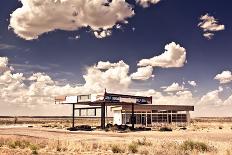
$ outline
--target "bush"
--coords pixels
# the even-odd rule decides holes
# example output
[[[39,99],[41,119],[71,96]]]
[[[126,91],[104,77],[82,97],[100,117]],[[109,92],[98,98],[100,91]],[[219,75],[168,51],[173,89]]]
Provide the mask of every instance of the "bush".
[[[12,149],[15,149],[16,147],[15,143],[11,141],[11,143],[10,141],[7,145]]]
[[[138,138],[137,144],[140,145],[144,145],[151,146],[152,144],[149,140],[148,142],[145,136],[142,140],[139,140]]]
[[[210,150],[210,147],[206,144],[202,142],[197,142],[189,140],[185,141],[181,144],[181,149],[183,149],[185,151],[191,151],[195,150],[201,152],[206,152]]]
[[[39,149],[37,148],[39,147],[33,144],[32,143],[29,147],[32,151],[35,150]]]
[[[128,145],[128,148],[129,152],[136,153],[138,152],[138,144],[134,142],[132,142],[132,143]]]
[[[172,128],[166,127],[162,127],[158,130],[161,131],[172,131]]]
[[[115,153],[124,153],[124,150],[120,147],[118,145],[114,144],[111,148],[112,152]]]
[[[35,155],[39,154],[38,153],[37,150],[32,150],[32,154]]]

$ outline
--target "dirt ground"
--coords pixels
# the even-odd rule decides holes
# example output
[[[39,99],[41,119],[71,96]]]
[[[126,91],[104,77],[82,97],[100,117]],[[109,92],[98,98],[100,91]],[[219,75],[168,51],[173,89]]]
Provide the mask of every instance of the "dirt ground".
[[[141,131],[120,133],[111,131],[101,131],[97,130],[89,131],[69,131],[65,128],[43,127],[37,124],[22,124],[0,125],[0,142],[10,138],[12,141],[25,139],[34,143],[40,143],[37,141],[45,141],[52,147],[49,147],[38,149],[38,154],[108,154],[112,154],[112,145],[117,144],[122,149],[124,149],[124,154],[128,154],[128,147],[131,143],[145,138],[148,142],[152,142],[152,145],[144,146],[139,146],[138,153],[136,154],[155,154],[166,155],[173,154],[178,155],[181,153],[175,152],[180,150],[176,148],[176,144],[181,144],[185,141],[191,141],[202,142],[217,149],[204,153],[206,154],[211,155],[219,154],[232,155],[232,123],[230,122],[223,123],[219,122],[196,122],[198,123],[193,123],[184,130],[180,128],[176,128],[172,131],[168,132],[154,131]],[[9,144],[5,143],[0,149],[0,154],[8,155],[9,154],[31,154],[32,150],[28,149],[10,148]],[[60,153],[59,143],[62,143],[64,151]],[[184,152],[184,154],[199,154],[192,151],[189,153]],[[173,148],[169,150],[169,145]],[[53,153],[48,153],[50,151]]]
[[[214,130],[210,131],[206,130],[200,131],[194,131],[182,130],[169,132],[149,131],[130,132],[126,133],[107,132],[103,131],[68,131],[64,129],[49,129],[37,127],[29,128],[25,127],[10,126],[12,127],[0,127],[0,136],[8,135],[11,136],[17,136],[32,137],[46,139],[57,139],[64,140],[87,141],[129,141],[145,137],[153,141],[160,141],[164,140],[175,141],[182,141],[190,139],[193,140],[211,141],[216,142],[232,142],[232,130]]]

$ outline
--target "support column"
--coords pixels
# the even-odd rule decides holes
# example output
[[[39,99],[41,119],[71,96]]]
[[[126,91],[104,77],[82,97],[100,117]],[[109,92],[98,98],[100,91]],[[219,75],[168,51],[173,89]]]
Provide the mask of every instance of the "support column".
[[[101,105],[101,128],[104,129],[105,129],[105,102],[102,102]]]
[[[75,119],[75,104],[73,104],[73,108],[72,111],[73,109],[72,116],[72,128],[74,128],[75,124],[74,125]]]
[[[134,103],[132,103],[132,113],[131,117],[132,129],[134,129],[135,120],[134,109]]]
[[[186,113],[187,125],[191,125],[190,124],[191,119],[190,121],[190,115],[189,111],[186,111]]]

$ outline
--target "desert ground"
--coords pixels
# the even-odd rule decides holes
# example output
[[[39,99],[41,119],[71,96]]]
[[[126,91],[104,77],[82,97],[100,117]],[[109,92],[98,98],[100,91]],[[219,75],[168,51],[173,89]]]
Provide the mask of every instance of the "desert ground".
[[[6,155],[11,154],[42,154],[40,155],[51,154],[98,154],[142,154],[146,155],[150,154],[171,155],[203,154],[212,155],[216,154],[223,155],[228,155],[232,154],[232,119],[226,118],[197,118],[191,121],[191,124],[186,128],[169,126],[173,131],[161,131],[157,129],[150,131],[140,131],[132,132],[134,131],[121,132],[109,130],[107,132],[102,130],[84,131],[68,131],[67,127],[71,125],[69,119],[52,119],[50,118],[44,121],[42,118],[38,119],[33,118],[2,118],[0,128],[0,154]],[[75,123],[83,123],[86,121],[80,120]],[[97,124],[97,121],[92,123]]]

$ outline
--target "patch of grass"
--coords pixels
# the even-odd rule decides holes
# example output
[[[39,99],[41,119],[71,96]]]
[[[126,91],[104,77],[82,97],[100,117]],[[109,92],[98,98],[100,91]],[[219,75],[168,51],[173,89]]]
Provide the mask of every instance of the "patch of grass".
[[[7,146],[13,149],[18,148],[22,149],[29,148],[33,147],[34,145],[35,144],[31,144],[29,141],[23,140],[16,140],[14,141],[8,141]]]
[[[29,148],[33,151],[34,150],[38,150],[38,146],[34,144],[30,144]]]
[[[4,141],[1,137],[0,142],[0,146],[1,148],[4,144]]]
[[[137,142],[138,145],[142,145],[151,146],[153,144],[149,141],[147,141],[146,137],[142,137],[144,138],[142,140],[138,139]]]
[[[129,144],[128,147],[129,152],[133,153],[137,153],[138,151],[138,144],[134,142],[133,142]]]
[[[56,151],[60,152],[62,150],[59,139],[58,139],[56,147]]]
[[[33,155],[37,155],[38,153],[37,149],[38,151],[38,146],[34,144],[30,144],[29,148],[31,149]]]
[[[189,140],[185,141],[180,145],[180,146],[182,150],[187,151],[191,151],[195,150],[201,152],[205,152],[210,151],[210,146],[209,146],[206,144],[202,142],[193,141]]]
[[[14,149],[16,148],[16,146],[14,142],[13,141],[9,141],[11,142],[7,142],[9,143],[7,144],[9,148]]]
[[[113,153],[124,153],[126,151],[122,149],[119,145],[115,144],[111,146],[111,149]]]

